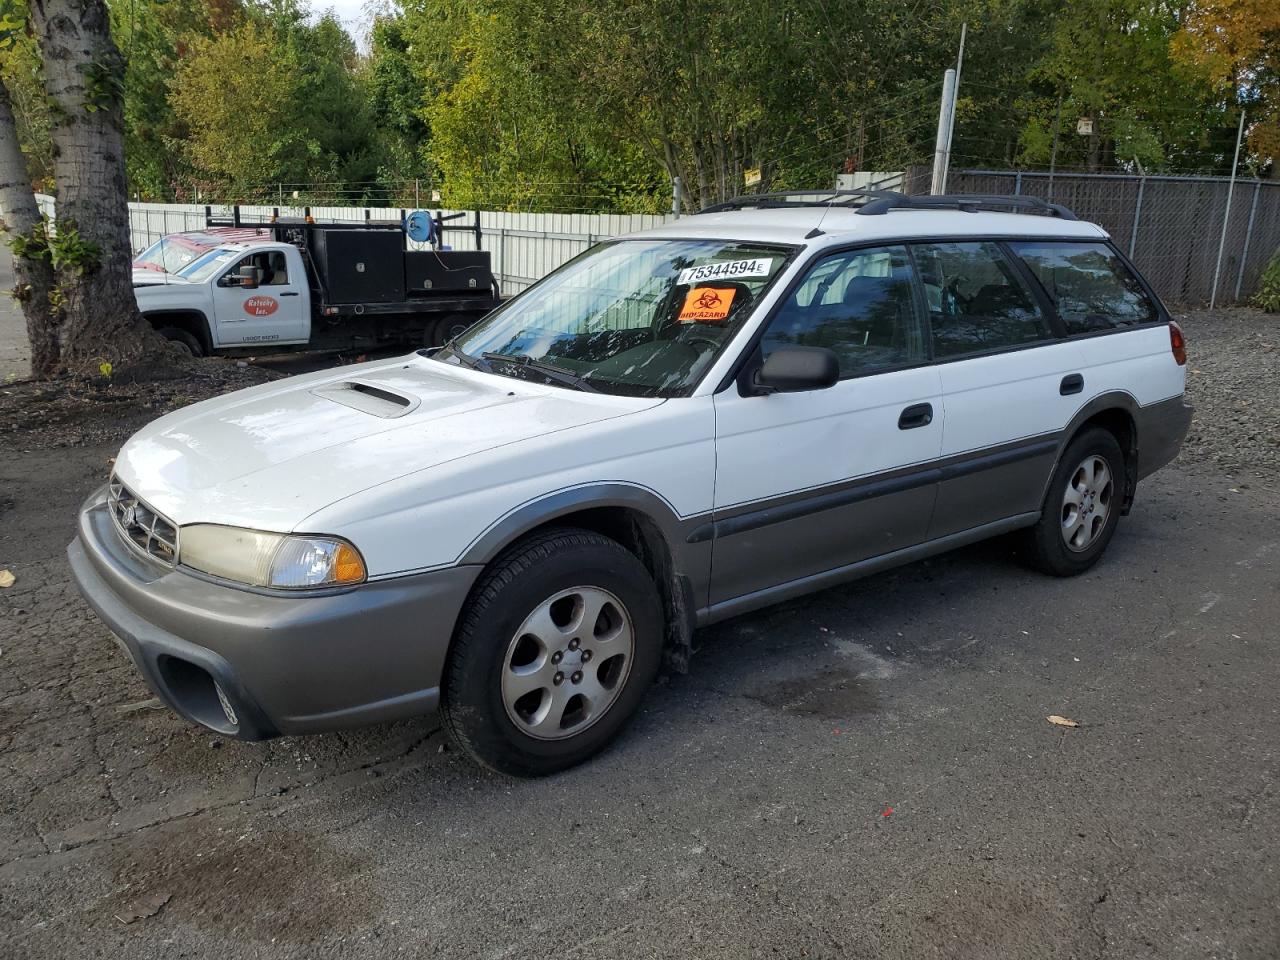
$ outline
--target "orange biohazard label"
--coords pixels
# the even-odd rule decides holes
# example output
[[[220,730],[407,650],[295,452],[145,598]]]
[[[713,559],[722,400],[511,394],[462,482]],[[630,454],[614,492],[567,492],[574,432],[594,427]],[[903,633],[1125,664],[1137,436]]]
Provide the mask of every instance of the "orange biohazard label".
[[[697,287],[689,291],[678,318],[679,323],[702,322],[720,322],[726,319],[731,309],[736,290],[732,288]]]

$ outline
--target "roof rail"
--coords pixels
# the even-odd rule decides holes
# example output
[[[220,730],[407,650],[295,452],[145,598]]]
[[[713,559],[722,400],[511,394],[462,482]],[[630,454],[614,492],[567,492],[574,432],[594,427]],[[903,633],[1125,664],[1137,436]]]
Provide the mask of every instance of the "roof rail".
[[[1077,220],[1076,215],[1066,207],[1036,197],[969,194],[913,196],[894,191],[870,188],[863,189],[820,191],[814,190],[777,192],[741,196],[703,208],[700,214],[752,209],[774,209],[794,207],[809,207],[852,206],[856,213],[864,215],[882,215],[896,209],[942,209],[972,212],[982,209],[1001,209],[1056,217],[1067,220]]]
[[[855,212],[864,215],[881,215],[896,209],[947,209],[974,212],[981,209],[1009,209],[1013,212],[1025,212],[1056,217],[1067,220],[1078,220],[1076,216],[1069,208],[1035,197],[973,194],[935,195],[910,196],[898,193],[890,193],[860,206]]]
[[[732,211],[746,209],[768,209],[792,207],[825,207],[839,203],[844,204],[857,200],[864,200],[898,196],[890,191],[867,188],[846,190],[801,190],[742,195],[700,209],[698,214]]]

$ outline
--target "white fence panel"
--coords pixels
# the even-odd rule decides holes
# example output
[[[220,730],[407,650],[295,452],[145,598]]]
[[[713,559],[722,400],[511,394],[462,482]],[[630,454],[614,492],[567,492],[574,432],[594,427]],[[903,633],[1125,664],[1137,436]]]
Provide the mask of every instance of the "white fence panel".
[[[517,293],[602,239],[659,226],[673,219],[665,215],[568,214],[480,211],[481,249],[490,252],[493,271],[506,295]],[[139,252],[166,234],[204,229],[207,209],[217,218],[230,218],[231,207],[193,204],[130,203],[130,222],[133,248]],[[336,206],[312,206],[309,213],[319,221],[348,222],[355,226],[368,220],[399,220],[400,209]],[[476,250],[475,233],[469,227],[475,223],[476,211],[444,210],[443,215],[462,214],[461,218],[448,222],[443,244],[456,250]],[[243,224],[266,223],[275,212],[284,217],[303,217],[303,206],[241,205],[240,213]],[[426,244],[409,242],[410,249],[426,249]],[[52,212],[52,199],[46,197],[48,212]]]

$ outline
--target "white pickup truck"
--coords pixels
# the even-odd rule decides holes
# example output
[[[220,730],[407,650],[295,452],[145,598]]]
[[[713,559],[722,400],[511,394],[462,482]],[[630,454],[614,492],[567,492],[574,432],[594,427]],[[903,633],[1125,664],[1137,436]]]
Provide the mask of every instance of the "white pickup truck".
[[[312,349],[365,349],[382,344],[406,343],[415,346],[439,346],[456,336],[502,302],[489,265],[489,253],[440,249],[408,250],[402,223],[322,224],[300,220],[264,224],[260,238],[223,242],[190,260],[175,272],[135,269],[133,279],[138,308],[163,335],[199,356],[267,347],[306,347]]]

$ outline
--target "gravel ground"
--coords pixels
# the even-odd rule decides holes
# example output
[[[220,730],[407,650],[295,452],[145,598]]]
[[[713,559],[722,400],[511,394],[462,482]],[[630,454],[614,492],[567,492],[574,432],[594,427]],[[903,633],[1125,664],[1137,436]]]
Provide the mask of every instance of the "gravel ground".
[[[0,565],[18,576],[0,602],[0,959],[59,960],[94,957],[341,958],[777,958],[1274,960],[1280,953],[1280,705],[1280,503],[1274,439],[1275,317],[1231,311],[1186,316],[1197,405],[1196,438],[1173,465],[1144,482],[1103,563],[1080,579],[1058,580],[1027,573],[996,540],[702,630],[692,672],[659,683],[630,731],[598,760],[559,776],[525,783],[487,775],[446,749],[434,717],[334,735],[249,744],[224,741],[161,710],[70,583],[63,553],[80,499],[105,476],[108,460],[147,400],[122,405],[114,437],[107,419],[70,442],[62,426],[0,434]],[[1077,730],[1048,724],[1051,713],[1081,721]]]
[[[1230,309],[1213,312],[1203,311],[1178,315],[1189,341],[1188,394],[1197,411],[1184,446],[1183,459],[1211,463],[1242,477],[1263,477],[1280,471],[1280,314],[1268,314],[1252,309]]]

